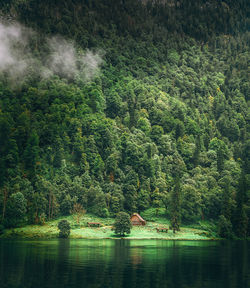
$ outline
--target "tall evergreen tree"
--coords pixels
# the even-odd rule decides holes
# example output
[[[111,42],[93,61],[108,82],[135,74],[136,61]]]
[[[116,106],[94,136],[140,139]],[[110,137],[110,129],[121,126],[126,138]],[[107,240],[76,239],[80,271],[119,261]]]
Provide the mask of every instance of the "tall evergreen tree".
[[[174,232],[180,230],[181,218],[181,190],[180,179],[177,175],[176,179],[175,177],[174,186],[171,193],[170,212],[171,222],[171,226]]]
[[[39,138],[36,132],[34,131],[33,131],[28,139],[26,148],[24,152],[24,158],[25,166],[31,177],[33,177],[35,174],[36,165],[39,158]]]
[[[246,192],[247,188],[246,185],[246,181],[244,171],[241,176],[241,178],[238,187],[236,199],[236,208],[234,218],[234,227],[235,233],[238,237],[243,238],[245,238],[247,234],[248,222],[249,220],[247,216],[244,201],[245,203],[246,196]]]

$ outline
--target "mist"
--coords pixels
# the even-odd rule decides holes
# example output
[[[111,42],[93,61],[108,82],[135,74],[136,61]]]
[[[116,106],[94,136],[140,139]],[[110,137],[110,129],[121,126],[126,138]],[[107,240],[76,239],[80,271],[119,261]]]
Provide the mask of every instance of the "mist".
[[[30,55],[28,44],[28,39],[31,38],[32,32],[31,30],[25,28],[18,24],[14,25],[5,25],[0,22],[0,72],[3,72],[8,79],[9,80],[15,82],[20,80],[18,79],[26,75],[30,66],[31,66],[32,58]]]
[[[83,51],[76,48],[76,44],[72,41],[69,41],[60,36],[46,38],[44,47],[39,49],[42,56],[34,56],[34,52],[31,48],[31,44],[34,39],[38,38],[38,34],[32,30],[25,27],[19,23],[7,24],[0,22],[0,73],[3,74],[6,79],[14,85],[20,85],[25,77],[26,76],[33,77],[48,78],[57,75],[62,78],[72,80],[77,77],[82,79],[82,81],[88,82],[98,75],[100,67],[103,62],[102,53],[90,51],[91,50]]]

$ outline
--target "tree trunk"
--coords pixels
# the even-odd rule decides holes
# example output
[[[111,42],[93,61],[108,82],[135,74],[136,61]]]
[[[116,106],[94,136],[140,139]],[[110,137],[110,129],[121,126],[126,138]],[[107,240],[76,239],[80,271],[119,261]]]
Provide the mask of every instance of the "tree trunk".
[[[48,217],[49,221],[51,217],[51,192],[49,192],[49,206]]]
[[[7,200],[8,192],[6,188],[7,187],[4,187],[3,192],[3,207],[2,216],[2,220],[4,220],[5,216],[6,206]]]
[[[52,197],[50,198],[52,198],[51,209],[51,218],[53,218],[54,210],[54,196],[52,193]]]

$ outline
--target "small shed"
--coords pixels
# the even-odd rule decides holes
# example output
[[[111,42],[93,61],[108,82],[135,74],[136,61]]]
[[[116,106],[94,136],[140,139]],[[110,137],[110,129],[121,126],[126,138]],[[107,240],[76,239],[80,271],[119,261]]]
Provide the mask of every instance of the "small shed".
[[[130,219],[133,226],[134,225],[142,225],[142,226],[146,225],[146,221],[137,213],[134,213],[131,217]]]

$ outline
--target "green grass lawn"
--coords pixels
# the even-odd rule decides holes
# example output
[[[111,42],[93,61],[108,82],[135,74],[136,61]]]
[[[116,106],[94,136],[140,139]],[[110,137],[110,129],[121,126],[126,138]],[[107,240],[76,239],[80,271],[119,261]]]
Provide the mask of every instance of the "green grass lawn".
[[[95,239],[110,238],[114,239],[119,238],[112,230],[112,226],[114,222],[114,218],[100,218],[94,215],[86,214],[82,218],[78,225],[74,216],[61,217],[59,219],[47,222],[43,225],[29,225],[21,228],[7,229],[1,237],[6,238],[18,237],[25,238],[57,238],[59,231],[57,227],[59,220],[66,219],[70,222],[71,230],[70,238],[91,238]],[[212,239],[209,233],[204,230],[190,227],[181,227],[181,231],[179,231],[174,234],[172,230],[169,230],[168,233],[162,232],[157,232],[156,227],[169,227],[169,223],[167,219],[160,216],[157,219],[156,215],[151,221],[148,221],[146,226],[133,227],[130,234],[124,237],[128,239],[160,239],[201,240],[205,240]],[[87,227],[87,222],[100,222],[103,226],[98,228]]]

